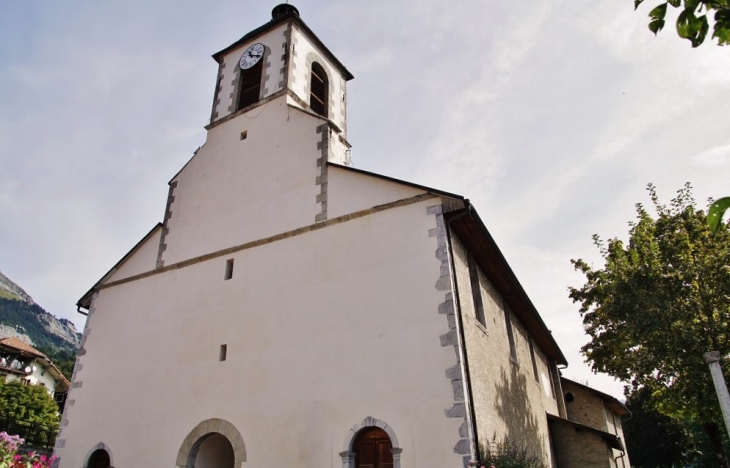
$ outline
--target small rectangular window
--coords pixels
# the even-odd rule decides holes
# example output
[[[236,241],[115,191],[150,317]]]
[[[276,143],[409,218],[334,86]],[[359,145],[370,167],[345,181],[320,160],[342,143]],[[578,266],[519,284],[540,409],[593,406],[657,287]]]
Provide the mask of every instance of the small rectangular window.
[[[471,253],[468,257],[468,265],[470,277],[472,296],[475,312],[475,316],[482,325],[486,327],[486,320],[484,310],[479,277],[479,269]]]
[[[233,275],[234,261],[233,259],[229,259],[226,261],[225,274],[224,279],[227,280],[231,279]]]
[[[247,137],[247,131],[242,131],[240,135],[240,140],[245,140]]]
[[[225,361],[227,357],[227,344],[223,344],[220,346],[219,357],[219,361]]]

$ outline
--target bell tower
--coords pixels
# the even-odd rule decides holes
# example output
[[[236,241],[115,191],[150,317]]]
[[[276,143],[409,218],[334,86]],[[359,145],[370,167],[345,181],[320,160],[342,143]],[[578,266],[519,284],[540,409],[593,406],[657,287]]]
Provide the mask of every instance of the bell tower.
[[[316,115],[329,123],[343,147],[334,149],[335,162],[346,163],[349,146],[346,135],[346,82],[354,77],[302,20],[296,7],[289,4],[280,4],[273,8],[271,21],[250,32],[234,43],[212,56],[219,64],[217,83],[208,130],[221,123],[252,111],[272,100],[281,97],[285,98],[288,104]]]
[[[354,77],[300,18],[298,10],[293,5],[283,4],[275,7],[270,20],[212,56],[218,63],[217,86],[205,143],[171,181],[157,258],[159,268],[323,221],[328,220],[328,164],[350,165],[346,118],[346,82]]]

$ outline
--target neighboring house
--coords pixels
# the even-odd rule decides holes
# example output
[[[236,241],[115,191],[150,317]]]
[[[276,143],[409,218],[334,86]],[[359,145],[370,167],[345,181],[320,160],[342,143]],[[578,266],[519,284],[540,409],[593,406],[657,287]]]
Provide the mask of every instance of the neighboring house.
[[[562,468],[603,467],[610,468],[625,468],[630,466],[625,447],[622,425],[622,418],[627,421],[632,415],[626,406],[614,397],[569,379],[561,378],[564,399],[567,412],[567,419],[549,416],[558,465]]]
[[[163,219],[77,303],[89,313],[55,452],[62,468],[150,467],[229,468],[279,466],[366,468],[458,467],[477,457],[477,448],[505,438],[526,448],[550,466],[559,466],[550,435],[550,417],[567,418],[558,366],[568,363],[470,202],[462,196],[351,168],[347,135],[345,85],[353,76],[302,21],[293,5],[278,5],[270,21],[212,57],[220,64],[206,142],[171,181]]]
[[[18,380],[27,385],[40,385],[46,388],[49,394],[56,399],[62,412],[66,395],[69,389],[70,383],[48,357],[23,341],[15,337],[0,338],[0,378],[8,382]]]

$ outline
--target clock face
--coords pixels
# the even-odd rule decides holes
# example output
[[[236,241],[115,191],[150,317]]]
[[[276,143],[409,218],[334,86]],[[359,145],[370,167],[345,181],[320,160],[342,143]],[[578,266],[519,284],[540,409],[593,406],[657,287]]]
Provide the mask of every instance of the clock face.
[[[252,45],[246,49],[241,57],[239,64],[241,69],[246,70],[252,67],[258,63],[263,56],[265,48],[263,44],[257,43]]]

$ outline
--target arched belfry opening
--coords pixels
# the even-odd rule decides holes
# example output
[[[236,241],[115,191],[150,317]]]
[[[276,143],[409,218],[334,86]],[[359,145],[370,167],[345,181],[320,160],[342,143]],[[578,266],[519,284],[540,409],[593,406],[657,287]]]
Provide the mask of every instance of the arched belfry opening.
[[[242,436],[230,422],[221,419],[214,418],[202,422],[189,433],[181,445],[176,462],[176,466],[182,468],[240,468],[247,458],[245,445]]]
[[[343,462],[343,468],[400,468],[400,461],[402,450],[399,445],[398,439],[393,428],[381,420],[371,417],[367,417],[361,422],[352,427],[346,435],[343,446],[343,450],[340,454]]]
[[[318,62],[313,62],[311,69],[310,98],[310,107],[313,111],[322,116],[328,117],[328,105],[329,81],[326,73],[323,67]]]
[[[250,68],[244,69],[239,68],[239,89],[237,110],[243,109],[258,102],[260,98],[261,86],[262,82],[263,64],[264,60],[260,59],[252,66]]]

